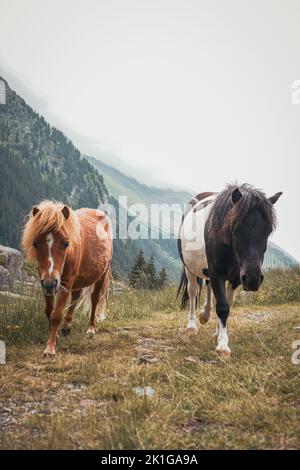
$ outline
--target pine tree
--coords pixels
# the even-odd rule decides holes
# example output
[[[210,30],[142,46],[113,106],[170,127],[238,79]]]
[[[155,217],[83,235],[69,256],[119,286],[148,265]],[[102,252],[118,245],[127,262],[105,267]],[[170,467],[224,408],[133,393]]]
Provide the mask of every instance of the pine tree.
[[[129,283],[131,287],[136,288],[145,288],[147,285],[147,280],[145,272],[146,264],[145,260],[144,253],[141,249],[136,259],[129,276]]]
[[[164,266],[163,266],[159,273],[158,278],[157,284],[160,289],[164,288],[166,286],[168,278],[168,275],[166,270]]]
[[[152,254],[145,268],[145,271],[147,279],[147,287],[150,289],[155,289],[157,286],[157,277],[155,265],[154,260],[154,258]]]

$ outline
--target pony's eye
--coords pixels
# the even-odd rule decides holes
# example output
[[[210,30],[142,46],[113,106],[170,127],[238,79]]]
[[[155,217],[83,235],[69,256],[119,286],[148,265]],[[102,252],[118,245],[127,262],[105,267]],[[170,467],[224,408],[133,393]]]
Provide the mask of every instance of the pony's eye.
[[[33,244],[34,248],[37,248],[37,243],[34,239]]]
[[[69,246],[69,242],[68,241],[64,241],[63,244],[63,245],[65,249]]]

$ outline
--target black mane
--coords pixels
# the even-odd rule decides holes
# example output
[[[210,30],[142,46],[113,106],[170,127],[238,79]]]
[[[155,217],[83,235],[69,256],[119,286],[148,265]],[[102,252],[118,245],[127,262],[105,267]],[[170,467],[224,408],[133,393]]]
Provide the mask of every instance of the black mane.
[[[230,243],[230,239],[231,231],[234,230],[242,224],[249,212],[255,208],[259,210],[264,218],[270,225],[272,232],[276,226],[276,218],[273,206],[264,193],[250,185],[246,184],[241,185],[231,184],[216,197],[209,215],[207,223],[207,231],[208,235],[215,238],[217,234],[224,243]],[[238,188],[243,197],[234,205],[232,201],[232,192]]]

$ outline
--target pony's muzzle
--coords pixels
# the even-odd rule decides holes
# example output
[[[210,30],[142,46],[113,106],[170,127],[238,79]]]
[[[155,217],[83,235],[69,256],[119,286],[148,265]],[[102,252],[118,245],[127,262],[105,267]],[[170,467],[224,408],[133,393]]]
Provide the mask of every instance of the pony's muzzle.
[[[255,275],[243,274],[241,277],[242,287],[243,285],[244,290],[249,291],[255,292],[258,291],[263,282],[264,278],[264,276],[261,272],[259,275]]]
[[[58,289],[58,279],[41,279],[41,285],[45,295],[55,295]]]

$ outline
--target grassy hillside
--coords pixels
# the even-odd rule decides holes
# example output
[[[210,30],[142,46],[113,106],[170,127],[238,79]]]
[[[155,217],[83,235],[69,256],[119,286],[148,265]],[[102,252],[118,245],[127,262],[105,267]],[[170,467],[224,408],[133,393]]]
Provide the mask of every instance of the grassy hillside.
[[[230,316],[229,331],[232,355],[228,360],[220,359],[214,351],[215,341],[212,335],[215,325],[214,319],[204,326],[200,326],[199,333],[191,336],[186,333],[186,314],[178,311],[178,305],[174,300],[175,288],[155,292],[129,291],[111,296],[107,320],[99,325],[96,336],[88,339],[84,333],[88,320],[77,312],[72,333],[68,338],[59,338],[58,354],[55,359],[45,358],[41,355],[49,328],[42,312],[41,298],[29,299],[1,297],[0,302],[0,335],[7,343],[7,365],[1,367],[0,449],[7,449],[195,449],[298,449],[300,444],[299,398],[300,382],[299,367],[291,362],[292,343],[299,338],[300,310],[299,273],[290,272],[295,281],[287,286],[287,297],[293,296],[294,303],[273,306],[270,291],[268,306],[244,304],[242,297]],[[275,292],[280,286],[280,276],[274,276]],[[138,394],[146,391],[149,386],[152,396],[142,396]]]

